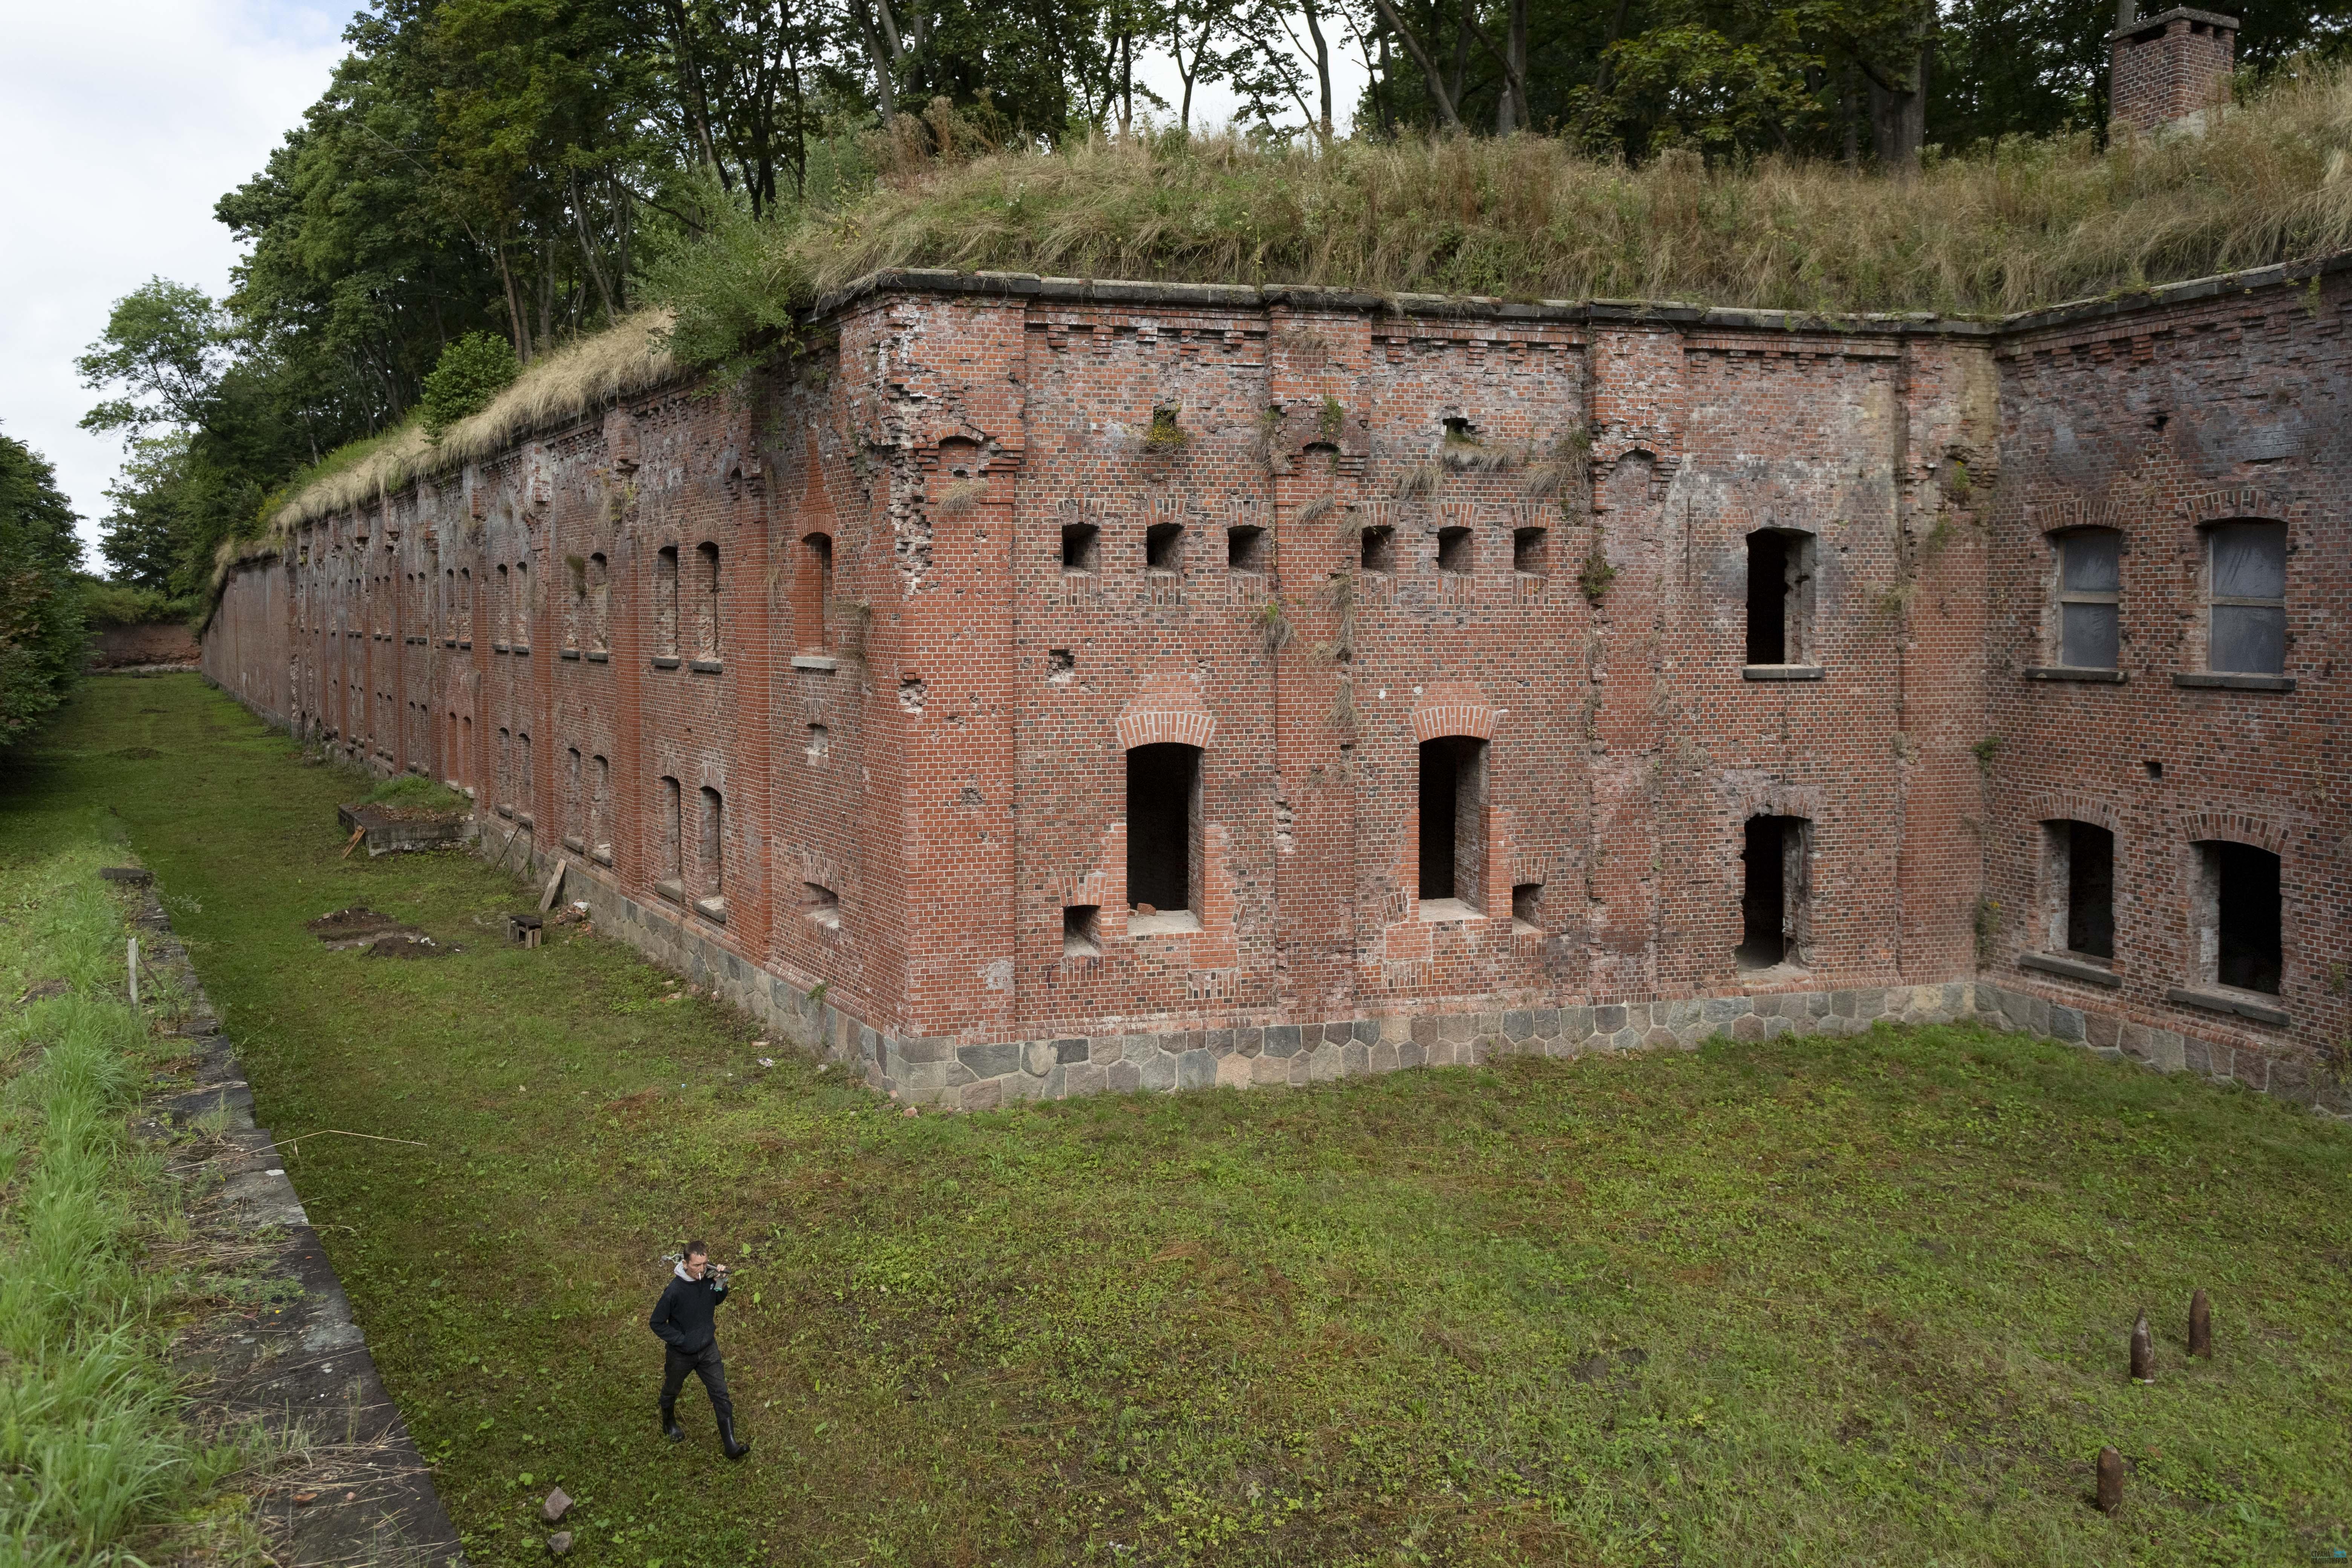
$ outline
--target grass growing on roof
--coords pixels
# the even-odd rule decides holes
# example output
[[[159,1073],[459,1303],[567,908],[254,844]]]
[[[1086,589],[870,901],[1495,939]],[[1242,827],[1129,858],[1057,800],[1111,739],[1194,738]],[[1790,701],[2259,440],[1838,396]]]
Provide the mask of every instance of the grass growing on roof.
[[[543,1562],[538,1497],[562,1484],[583,1564],[885,1563],[2255,1563],[2352,1546],[2348,1132],[2277,1103],[1962,1027],[1402,1075],[1308,1091],[1099,1099],[967,1117],[909,1116],[782,1051],[602,938],[509,947],[499,918],[529,901],[522,885],[455,854],[341,861],[332,808],[349,781],[298,766],[289,742],[192,678],[90,684],[61,719],[40,788],[121,809],[251,1071],[263,1122],[421,1140],[424,1149],[342,1138],[306,1144],[291,1170],[478,1564]],[[721,1327],[751,1459],[728,1467],[694,1393],[678,1449],[655,1429],[658,1346],[643,1324],[672,1248],[691,1232],[740,1268]],[[301,922],[356,902],[425,926],[457,956],[406,963],[323,951]],[[2112,1442],[2133,1465],[2120,1517],[2090,1509],[2093,1456]],[[2191,1364],[2181,1348],[2189,1290],[2214,1295],[2218,1356]],[[2159,1381],[2128,1384],[2126,1339],[2142,1305],[2158,1331]]]

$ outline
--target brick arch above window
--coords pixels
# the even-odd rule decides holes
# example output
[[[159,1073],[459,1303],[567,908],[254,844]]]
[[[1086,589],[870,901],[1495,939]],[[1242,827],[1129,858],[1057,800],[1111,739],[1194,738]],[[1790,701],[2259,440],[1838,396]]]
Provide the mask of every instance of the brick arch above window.
[[[2241,486],[2197,493],[2184,498],[2179,504],[2179,514],[2194,526],[2228,521],[2288,522],[2290,504],[2286,498],[2259,486]]]
[[[2243,812],[2210,811],[2184,814],[2180,819],[2183,836],[2189,842],[2218,840],[2252,845],[2283,857],[2290,834],[2287,826],[2273,819]]]
[[[1427,686],[1412,709],[1412,719],[1417,742],[1424,742],[1454,735],[1491,741],[1505,710],[1489,704],[1478,688],[1466,682],[1442,682]]]
[[[2121,816],[2113,803],[2076,791],[2059,790],[2041,792],[2028,798],[2027,805],[2028,820],[2033,822],[2074,820],[2095,825],[2122,837]]]
[[[1173,742],[1205,750],[1218,728],[1214,717],[1203,710],[1143,708],[1126,710],[1115,723],[1122,752],[1147,745]]]
[[[1125,704],[1114,724],[1122,752],[1145,745],[1177,742],[1205,750],[1216,731],[1217,720],[1202,699],[1191,672],[1171,668],[1149,676],[1133,697]]]

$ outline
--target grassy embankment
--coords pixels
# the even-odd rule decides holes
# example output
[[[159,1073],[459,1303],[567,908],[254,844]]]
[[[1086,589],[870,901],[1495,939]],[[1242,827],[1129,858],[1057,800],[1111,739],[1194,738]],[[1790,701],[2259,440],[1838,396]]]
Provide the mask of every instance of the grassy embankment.
[[[160,1553],[198,1552],[200,1561],[258,1559],[242,1498],[215,1491],[257,1451],[236,1436],[206,1438],[191,1428],[167,1363],[167,1338],[186,1313],[206,1305],[227,1282],[190,1272],[202,1257],[156,1152],[135,1150],[126,1133],[126,1111],[169,1054],[149,1032],[153,1007],[135,1014],[127,999],[124,908],[95,873],[121,858],[121,832],[93,796],[38,764],[12,767],[0,806],[0,1563],[18,1568],[161,1561]]]
[[[338,451],[293,479],[255,526],[280,531],[505,447],[520,433],[675,377],[685,366],[740,363],[746,343],[775,342],[823,292],[884,267],[1004,269],[1074,277],[1318,286],[1371,291],[1681,301],[1834,313],[1887,311],[2000,314],[2352,248],[2352,75],[2331,68],[2273,83],[2200,136],[2101,144],[2087,133],[1939,153],[1908,179],[1778,157],[1710,168],[1685,154],[1630,166],[1542,136],[1342,142],[1328,152],[1258,148],[1229,134],[1097,139],[1054,152],[990,149],[953,110],[935,107],[929,125],[824,142],[807,199],[761,223],[719,203],[700,242],[658,259],[640,292],[657,305],[535,363],[488,406],[433,442],[415,421]],[[251,542],[230,540],[219,555],[222,572]]]
[[[2352,1542],[2351,1133],[2274,1103],[2098,1062],[2082,1052],[1947,1027],[1622,1058],[1422,1072],[1315,1091],[1095,1100],[968,1117],[909,1117],[787,1054],[767,1070],[747,1029],[600,938],[508,948],[495,918],[525,900],[518,886],[458,856],[339,859],[332,805],[356,790],[191,679],[92,684],[54,728],[42,788],[120,811],[161,883],[280,1137],[329,1126],[426,1144],[316,1138],[289,1164],[478,1564],[541,1561],[531,1509],[551,1482],[579,1496],[577,1563],[2282,1563]],[[642,1325],[671,1247],[690,1230],[742,1267],[721,1328],[753,1458],[729,1468],[693,1394],[684,1448],[661,1444],[651,1410],[658,1347]],[[302,922],[362,901],[466,950],[416,963],[322,952]],[[2091,1510],[2089,1460],[2110,1442],[2134,1465],[2119,1518]],[[2191,1364],[2179,1346],[2189,1292],[2213,1292],[2219,1354]],[[2158,1330],[2160,1380],[2129,1384],[2125,1340],[2142,1304]]]

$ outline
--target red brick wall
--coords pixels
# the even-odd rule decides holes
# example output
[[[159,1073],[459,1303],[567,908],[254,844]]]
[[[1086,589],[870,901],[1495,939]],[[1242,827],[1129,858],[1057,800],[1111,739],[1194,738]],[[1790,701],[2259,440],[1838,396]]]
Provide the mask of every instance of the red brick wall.
[[[2175,8],[2144,18],[2112,37],[2110,128],[2148,133],[2226,101],[2233,67],[2236,18],[2195,9]]]
[[[1381,301],[1311,292],[921,278],[832,301],[804,358],[737,397],[665,390],[302,531],[284,558],[239,570],[206,638],[206,669],[250,702],[383,768],[415,767],[476,790],[491,853],[529,816],[531,857],[560,855],[678,962],[716,967],[894,1081],[902,1044],[954,1095],[950,1047],[1056,1039],[1066,1065],[1124,1037],[1223,1039],[1280,1025],[1581,1005],[1582,1028],[1625,1031],[1620,1001],[1679,1036],[1701,1016],[1676,999],[1766,992],[1866,994],[1990,973],[2016,1005],[1957,987],[1906,1005],[1936,1013],[2084,1004],[2014,962],[2049,802],[2086,791],[2134,823],[2126,981],[2099,1028],[2121,1045],[2129,1021],[2305,1055],[2343,1030],[2332,890],[2347,828],[2325,784],[2332,698],[2341,284],[2102,308],[1994,329],[1928,321],[1829,326],[1741,313]],[[2190,1016],[2162,999],[2179,983],[2179,820],[2196,811],[2257,816],[2290,845],[2290,1027]],[[2163,677],[2199,497],[2252,486],[2297,528],[2295,693],[2175,691]],[[2051,508],[2128,510],[2131,685],[2094,689],[2021,682],[2041,620]],[[1168,738],[1202,745],[1198,931],[1128,931],[1126,751]],[[1423,920],[1416,878],[1419,746],[1449,734],[1485,741],[1484,889],[1473,919]],[[1805,968],[1739,972],[1742,826],[1755,814],[1811,820]],[[1803,670],[1745,672],[1746,536],[1762,528],[1810,534],[1816,563]],[[662,777],[681,782],[690,868],[700,788],[725,797],[724,921],[662,891]],[[611,760],[613,864],[593,865],[566,788],[570,749]],[[696,668],[694,560],[706,543],[721,556],[722,657]],[[677,667],[654,647],[653,574],[665,546],[683,563]],[[573,561],[610,563],[610,658],[571,604]],[[497,566],[528,563],[527,653],[497,620]],[[1064,908],[1101,908],[1101,953],[1065,957]],[[531,737],[530,789],[496,780],[498,731]],[[1181,569],[1147,569],[1145,533],[1159,521],[1185,528]],[[1228,570],[1228,529],[1267,529],[1263,571]],[[1062,529],[1100,528],[1097,567],[1065,573]],[[1360,569],[1363,529],[1393,529],[1394,571]],[[1469,529],[1467,571],[1439,570],[1439,529]],[[810,533],[834,542],[829,599],[808,567]],[[1541,886],[1534,931],[1512,920],[1512,887]],[[808,885],[838,894],[838,924],[809,917]],[[1513,533],[1546,530],[1529,571],[1514,565]],[[1181,441],[1152,440],[1155,410],[1172,411]],[[2140,758],[2179,757],[2151,792]]]

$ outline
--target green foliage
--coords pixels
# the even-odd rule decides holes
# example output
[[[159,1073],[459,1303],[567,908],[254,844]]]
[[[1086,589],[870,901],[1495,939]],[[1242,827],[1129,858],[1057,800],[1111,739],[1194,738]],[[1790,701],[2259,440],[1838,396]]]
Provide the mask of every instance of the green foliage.
[[[1597,525],[1593,531],[1591,545],[1580,567],[1578,578],[1579,587],[1591,605],[1598,606],[1603,600],[1617,574],[1607,559],[1601,539],[1601,531]]]
[[[418,405],[421,421],[429,437],[436,440],[457,421],[480,411],[520,373],[512,345],[506,339],[477,331],[457,340],[443,352],[434,370],[425,378]]]
[[[1191,441],[1191,432],[1180,423],[1181,408],[1173,405],[1162,405],[1154,408],[1146,432],[1142,438],[1142,446],[1147,451],[1171,452],[1183,448]]]
[[[188,619],[197,611],[194,600],[172,598],[153,588],[84,576],[80,580],[84,619],[91,626],[131,626],[164,623]]]
[[[82,552],[69,504],[57,487],[50,463],[14,438],[0,434],[0,748],[15,744],[65,696],[82,665],[85,632],[82,589],[77,576]]]
[[[1097,1097],[966,1116],[911,1115],[603,940],[560,927],[530,952],[496,940],[520,884],[459,854],[336,859],[336,778],[193,678],[95,685],[63,720],[42,787],[77,802],[117,801],[277,1121],[419,1140],[422,1148],[342,1138],[306,1143],[291,1171],[474,1562],[544,1562],[538,1497],[561,1483],[587,1562],[722,1568],[748,1562],[1282,1563],[2046,1563],[2160,1565],[2302,1561],[2352,1513],[2343,1443],[2352,1339],[2332,1258],[2352,1249],[2352,1137],[2307,1110],[2052,1044],[1949,1026],[1411,1072],[1300,1090]],[[726,1465],[698,1394],[680,1405],[688,1443],[664,1447],[646,1412],[661,1351],[643,1325],[670,1249],[691,1228],[738,1270],[719,1329],[751,1460]],[[417,964],[321,951],[302,922],[353,903],[397,912],[465,952]],[[2084,1465],[2109,1442],[2136,1460],[2123,1516],[2089,1510]],[[2219,1355],[2191,1363],[2178,1340],[2191,1288],[2212,1293]],[[2158,1383],[2129,1384],[2125,1339],[2142,1303],[2158,1330]],[[111,758],[133,738],[167,750],[151,763]]]
[[[65,980],[69,989],[13,1010],[0,1030],[0,1561],[37,1568],[152,1563],[160,1528],[169,1528],[247,1460],[239,1441],[206,1441],[188,1426],[165,1351],[174,1324],[168,1279],[142,1270],[140,1252],[169,1218],[172,1200],[152,1158],[134,1152],[124,1133],[124,1113],[163,1058],[121,993],[126,922],[95,872],[112,858],[88,802],[28,801],[20,791],[0,815],[0,903],[19,913],[0,925],[0,990],[16,998],[37,983]]]
[[[769,353],[792,341],[796,310],[814,297],[806,265],[789,245],[795,228],[782,217],[755,216],[749,202],[731,196],[707,175],[686,184],[682,195],[690,201],[696,231],[656,248],[649,259],[645,284],[646,298],[673,309],[670,350],[683,363],[707,367],[724,384],[732,384]]]
[[[1318,436],[1327,441],[1336,440],[1343,431],[1345,410],[1336,397],[1327,395],[1322,399],[1318,416]]]

